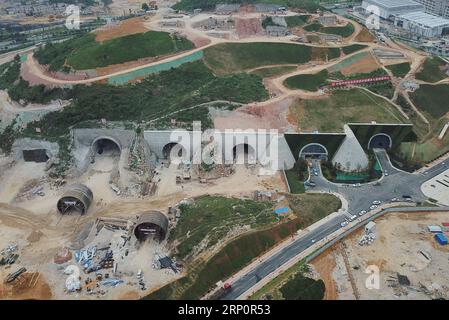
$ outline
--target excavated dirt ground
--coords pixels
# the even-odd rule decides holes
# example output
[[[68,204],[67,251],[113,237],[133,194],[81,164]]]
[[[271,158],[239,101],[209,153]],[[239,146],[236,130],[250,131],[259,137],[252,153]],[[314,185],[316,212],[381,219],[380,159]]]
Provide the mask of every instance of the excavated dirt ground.
[[[449,246],[442,246],[437,243],[431,233],[427,231],[427,225],[440,225],[449,221],[449,215],[444,212],[431,213],[423,212],[421,213],[394,213],[376,220],[376,231],[377,237],[373,244],[366,246],[357,245],[359,238],[363,233],[363,229],[356,232],[344,239],[344,244],[338,243],[313,260],[312,263],[320,274],[330,292],[326,294],[326,298],[354,299],[354,290],[348,274],[352,275],[357,295],[361,299],[423,299],[448,298],[449,286],[449,272],[447,268],[447,255],[449,251]],[[380,289],[367,289],[365,285],[368,275],[365,271],[369,265],[376,265],[380,270]],[[407,276],[410,281],[410,286],[399,285],[397,279],[397,273]],[[419,251],[424,251],[430,255],[431,259],[429,262]],[[348,264],[344,263],[344,254],[348,257]]]

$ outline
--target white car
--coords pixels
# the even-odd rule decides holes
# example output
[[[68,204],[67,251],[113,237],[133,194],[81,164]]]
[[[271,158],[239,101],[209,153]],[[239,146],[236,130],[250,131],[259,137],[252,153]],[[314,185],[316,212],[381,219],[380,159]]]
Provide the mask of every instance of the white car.
[[[375,200],[374,202],[373,200],[373,205],[377,205],[381,204],[381,201]]]
[[[317,240],[313,239],[312,238],[311,243],[315,243],[316,241]]]
[[[342,222],[341,225],[343,227],[347,225],[348,225],[348,220],[347,222],[346,220]]]
[[[355,220],[357,217],[356,215],[352,215],[349,219],[351,221]]]
[[[397,198],[393,198],[392,197],[391,202],[396,202],[400,200]]]
[[[361,216],[367,213],[367,211],[365,210],[363,210],[359,212],[359,216]]]
[[[373,210],[377,208],[379,206],[375,205],[371,205],[370,208],[370,210]]]

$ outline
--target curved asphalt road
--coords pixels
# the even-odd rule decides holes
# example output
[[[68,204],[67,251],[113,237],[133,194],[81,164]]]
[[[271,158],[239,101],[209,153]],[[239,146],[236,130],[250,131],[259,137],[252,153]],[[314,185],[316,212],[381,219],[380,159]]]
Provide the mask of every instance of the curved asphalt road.
[[[408,195],[412,197],[414,201],[424,201],[428,198],[420,191],[420,186],[426,181],[449,169],[449,161],[440,163],[434,166],[422,174],[415,173],[411,174],[397,169],[393,167],[385,150],[379,149],[375,149],[374,151],[381,165],[383,172],[388,174],[375,183],[370,183],[355,187],[351,185],[336,184],[328,181],[321,174],[321,170],[318,175],[311,178],[316,184],[314,191],[333,192],[341,194],[348,202],[350,214],[357,214],[362,210],[367,210],[374,200],[378,200],[384,202],[390,202],[393,197],[402,198],[403,195]],[[293,241],[288,245],[267,259],[261,262],[254,268],[232,283],[232,288],[220,299],[225,300],[232,300],[237,298],[252,287],[262,279],[270,274],[307,248],[312,245],[312,240],[318,241],[330,235],[340,228],[343,221],[347,219],[346,215],[342,214],[330,220],[303,236]],[[319,168],[319,163],[315,161],[314,166]],[[364,223],[360,221],[360,226]]]

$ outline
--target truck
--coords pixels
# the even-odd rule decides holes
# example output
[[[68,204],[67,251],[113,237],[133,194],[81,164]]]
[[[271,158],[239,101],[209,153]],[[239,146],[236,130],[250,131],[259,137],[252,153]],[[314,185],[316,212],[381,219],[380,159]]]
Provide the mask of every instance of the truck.
[[[220,300],[226,293],[230,291],[232,287],[230,283],[223,283],[222,281],[218,281],[216,285],[218,288],[206,299],[209,300]]]

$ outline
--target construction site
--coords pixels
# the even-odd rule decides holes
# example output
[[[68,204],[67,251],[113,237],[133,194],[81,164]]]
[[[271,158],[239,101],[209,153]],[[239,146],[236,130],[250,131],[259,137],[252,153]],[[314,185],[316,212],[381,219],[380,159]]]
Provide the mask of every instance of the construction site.
[[[326,300],[342,299],[383,300],[387,299],[400,300],[447,299],[449,284],[447,279],[446,268],[443,267],[447,261],[448,248],[437,241],[435,235],[439,232],[447,234],[446,223],[447,212],[428,212],[399,213],[376,219],[372,226],[358,231],[333,246],[315,259],[310,262],[326,285]],[[439,229],[434,231],[432,227]]]
[[[0,299],[197,299],[211,297],[242,298],[230,289],[244,272],[252,272],[265,260],[306,235],[309,249],[321,240],[311,235],[327,222],[333,225],[325,230],[337,232],[349,215],[350,204],[371,192],[356,193],[362,182],[368,188],[378,183],[373,179],[354,184],[330,181],[330,171],[338,168],[338,176],[361,176],[377,166],[381,182],[387,175],[408,174],[405,179],[429,177],[417,192],[423,192],[419,204],[447,205],[447,171],[425,173],[426,168],[449,151],[447,128],[449,109],[437,99],[432,107],[422,101],[440,87],[447,90],[449,68],[444,60],[433,61],[427,54],[390,40],[379,42],[364,26],[346,17],[329,12],[311,12],[268,4],[218,4],[214,9],[185,11],[169,8],[178,1],[155,1],[146,12],[137,1],[113,0],[108,10],[117,15],[131,10],[136,14],[128,19],[114,19],[88,34],[51,46],[43,46],[0,55],[0,251]],[[324,299],[392,299],[447,298],[446,247],[438,242],[427,226],[441,226],[441,234],[447,234],[445,212],[391,213],[369,224],[350,218],[361,227],[313,259],[311,277],[325,281]],[[380,290],[367,289],[365,269],[380,269]],[[246,129],[264,130],[262,144]],[[372,150],[388,148],[387,162]],[[421,171],[406,173],[408,163],[420,165]],[[113,50],[128,43],[125,55]],[[64,61],[50,59],[56,49]],[[216,147],[228,141],[228,149],[216,151]],[[202,120],[203,131],[195,129],[195,121]],[[207,128],[217,130],[214,136],[206,135]],[[439,171],[446,164],[438,161]],[[277,130],[273,138],[268,131]]]

